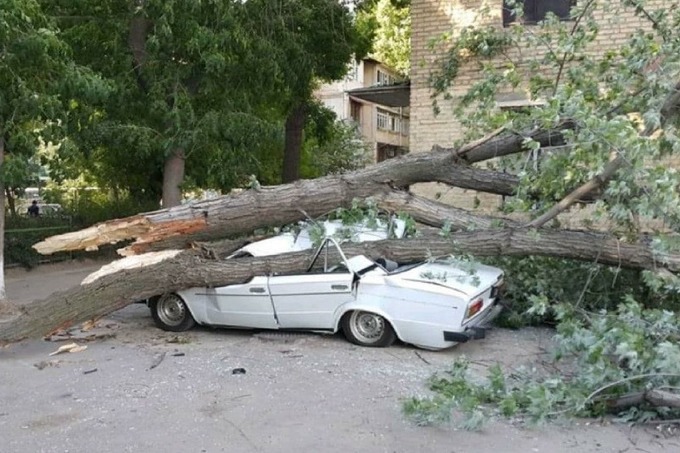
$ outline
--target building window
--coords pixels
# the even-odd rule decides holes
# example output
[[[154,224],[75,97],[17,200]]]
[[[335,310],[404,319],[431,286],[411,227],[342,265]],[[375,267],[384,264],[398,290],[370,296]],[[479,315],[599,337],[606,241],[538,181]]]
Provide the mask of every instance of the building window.
[[[361,112],[362,104],[353,100],[350,100],[350,117],[353,121],[357,123],[361,123]]]
[[[576,5],[576,0],[517,0],[515,4],[523,4],[524,16],[522,22],[526,24],[534,24],[545,19],[549,12],[553,13],[562,20],[569,20],[571,8]],[[504,1],[503,10],[503,25],[507,26],[517,20],[513,12],[513,8],[509,6],[507,1]]]
[[[388,130],[389,126],[389,119],[390,117],[389,112],[383,111],[385,110],[378,109],[377,112],[377,128],[381,130]]]
[[[377,72],[377,85],[391,85],[395,83],[395,80],[393,76],[383,71],[378,69]]]
[[[383,130],[395,133],[400,133],[403,135],[408,135],[409,131],[409,120],[386,110],[378,108],[377,111],[377,127],[379,130]]]

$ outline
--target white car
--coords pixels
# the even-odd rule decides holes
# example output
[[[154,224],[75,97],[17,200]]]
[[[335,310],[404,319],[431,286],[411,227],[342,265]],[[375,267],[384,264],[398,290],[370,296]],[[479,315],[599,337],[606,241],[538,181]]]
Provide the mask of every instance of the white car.
[[[477,263],[469,263],[464,267],[444,263],[430,262],[399,267],[385,260],[373,261],[361,255],[347,259],[334,238],[326,238],[316,251],[312,263],[306,272],[293,275],[256,276],[246,283],[214,288],[191,288],[151,299],[149,304],[155,324],[166,331],[184,331],[196,325],[261,329],[304,330],[332,333],[341,330],[349,341],[362,346],[387,347],[397,339],[427,349],[442,349],[470,339],[484,337],[484,327],[501,311],[498,295],[503,279],[503,270]],[[236,252],[252,255],[256,247]]]

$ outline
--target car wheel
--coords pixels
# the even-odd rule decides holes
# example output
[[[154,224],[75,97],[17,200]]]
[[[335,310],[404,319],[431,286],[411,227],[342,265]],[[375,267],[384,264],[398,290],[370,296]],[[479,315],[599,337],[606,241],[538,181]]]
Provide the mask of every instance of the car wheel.
[[[342,324],[344,334],[349,341],[358,345],[372,347],[387,347],[394,343],[396,339],[396,335],[390,323],[382,316],[366,311],[352,311],[344,316]]]
[[[180,332],[191,329],[195,325],[195,321],[188,309],[185,303],[180,296],[174,293],[170,293],[154,299],[150,302],[150,308],[152,317],[157,327],[167,331]]]

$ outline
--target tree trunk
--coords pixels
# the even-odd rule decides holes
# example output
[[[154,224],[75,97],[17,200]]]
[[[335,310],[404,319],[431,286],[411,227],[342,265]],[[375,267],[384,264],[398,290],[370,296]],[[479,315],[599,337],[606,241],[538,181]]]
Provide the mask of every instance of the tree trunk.
[[[17,215],[16,208],[16,202],[15,197],[11,188],[7,187],[4,188],[5,192],[7,208],[8,209],[11,216],[14,217]]]
[[[166,159],[163,174],[162,201],[163,208],[169,208],[181,205],[182,197],[181,184],[183,183],[185,172],[185,157],[183,148],[174,148]]]
[[[2,178],[0,178],[0,302],[5,302],[7,298],[6,294],[6,290],[4,268],[4,256],[5,234],[5,197],[4,182]],[[5,146],[4,137],[0,134],[0,170],[4,164]]]
[[[148,19],[144,17],[144,10],[146,0],[134,0],[134,15],[131,19],[129,28],[128,39],[128,45],[132,54],[133,60],[133,70],[137,79],[138,86],[142,92],[147,93],[149,87],[143,75],[143,70],[147,59],[146,40],[151,23]]]
[[[304,128],[306,120],[306,105],[302,103],[293,108],[289,114],[285,123],[285,142],[283,160],[282,179],[283,183],[288,183],[293,182],[299,179],[301,155]]]
[[[31,337],[38,337],[59,329],[110,313],[140,299],[189,287],[212,287],[244,282],[254,275],[285,274],[304,272],[308,267],[314,251],[307,251],[267,257],[220,260],[205,257],[206,247],[182,251],[169,250],[128,257],[113,263],[87,278],[80,286],[23,307],[20,315],[0,321],[0,343],[8,343]],[[427,233],[418,238],[372,242],[342,246],[347,256],[362,254],[372,258],[384,257],[399,262],[422,261],[431,256],[446,256],[464,253],[472,253],[478,256],[510,256],[543,255],[642,269],[658,269],[662,264],[672,272],[680,272],[680,255],[657,256],[646,242],[627,244],[605,234],[563,230],[544,230],[537,232],[514,228],[506,228],[457,233],[445,238],[436,233]],[[221,247],[221,252],[237,248],[240,243],[234,242]],[[213,257],[221,253],[208,253]]]

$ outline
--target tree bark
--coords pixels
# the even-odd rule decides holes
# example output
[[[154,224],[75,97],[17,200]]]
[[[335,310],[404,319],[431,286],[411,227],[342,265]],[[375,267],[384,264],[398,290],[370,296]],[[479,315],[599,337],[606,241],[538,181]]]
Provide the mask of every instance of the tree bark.
[[[11,343],[25,338],[42,336],[62,328],[110,313],[140,299],[189,287],[212,287],[244,282],[252,276],[304,272],[308,267],[313,251],[298,252],[268,257],[221,260],[206,258],[205,247],[183,251],[169,250],[128,257],[113,263],[108,274],[105,266],[99,274],[89,277],[80,286],[22,307],[20,315],[5,319],[0,318],[0,343]],[[529,231],[515,228],[506,228],[453,233],[447,238],[435,233],[427,233],[418,238],[380,241],[342,246],[347,256],[362,254],[372,258],[384,257],[401,263],[426,260],[429,256],[445,256],[469,253],[479,256],[517,256],[536,255],[551,256],[639,269],[656,269],[663,267],[673,272],[680,272],[680,255],[659,256],[654,253],[646,242],[628,244],[604,234],[564,230]],[[222,247],[222,252],[238,246],[238,241]]]
[[[162,199],[162,204],[164,208],[170,208],[181,205],[182,197],[181,185],[183,182],[185,174],[185,156],[183,148],[174,148],[166,159],[163,174]]]
[[[282,174],[282,183],[290,183],[299,179],[300,171],[301,153],[303,141],[303,135],[306,118],[306,104],[300,103],[293,108],[286,119],[285,126],[285,139]]]
[[[566,119],[558,123],[554,128],[545,130],[539,129],[535,129],[526,133],[517,133],[501,128],[478,140],[464,146],[457,150],[450,148],[446,148],[434,147],[443,151],[455,152],[462,161],[469,163],[474,163],[514,154],[523,150],[523,144],[526,139],[531,139],[539,143],[543,149],[545,147],[562,146],[566,143],[563,135],[563,131],[570,130],[575,128],[575,124],[572,120]]]

